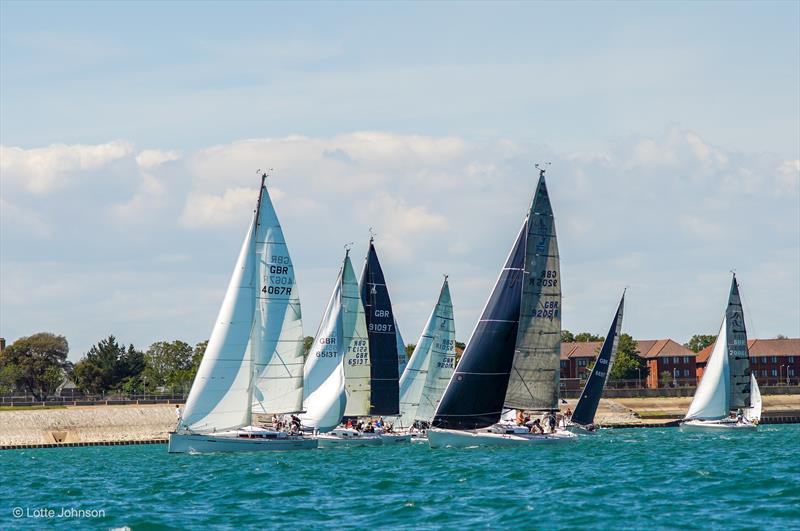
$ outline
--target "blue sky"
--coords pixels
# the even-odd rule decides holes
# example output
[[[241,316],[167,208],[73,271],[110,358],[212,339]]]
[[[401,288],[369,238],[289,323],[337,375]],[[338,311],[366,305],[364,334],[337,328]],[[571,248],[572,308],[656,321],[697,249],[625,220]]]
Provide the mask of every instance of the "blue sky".
[[[252,207],[257,167],[275,167],[271,188],[296,263],[307,334],[313,334],[333,283],[344,243],[356,240],[355,257],[365,250],[369,226],[374,226],[405,340],[415,342],[445,273],[450,273],[458,337],[468,337],[525,210],[534,182],[533,161],[552,160],[550,182],[561,246],[566,329],[605,331],[623,286],[630,286],[624,328],[639,338],[672,337],[683,342],[695,332],[712,333],[719,326],[731,268],[738,270],[753,337],[800,336],[800,4],[795,2],[545,3],[1,3],[0,10],[0,334],[11,340],[44,329],[67,335],[75,358],[108,332],[142,347],[161,339],[203,340],[208,336]]]

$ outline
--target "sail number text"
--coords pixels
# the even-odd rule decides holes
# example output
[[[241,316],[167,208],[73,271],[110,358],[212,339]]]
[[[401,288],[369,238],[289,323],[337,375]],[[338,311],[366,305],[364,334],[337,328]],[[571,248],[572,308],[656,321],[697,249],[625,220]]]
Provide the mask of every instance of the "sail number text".
[[[536,286],[543,287],[554,287],[558,286],[557,271],[551,270],[544,270],[539,278],[531,278],[530,283]]]
[[[365,365],[369,363],[367,341],[362,339],[354,339],[348,349],[349,355],[347,362],[349,366]]]

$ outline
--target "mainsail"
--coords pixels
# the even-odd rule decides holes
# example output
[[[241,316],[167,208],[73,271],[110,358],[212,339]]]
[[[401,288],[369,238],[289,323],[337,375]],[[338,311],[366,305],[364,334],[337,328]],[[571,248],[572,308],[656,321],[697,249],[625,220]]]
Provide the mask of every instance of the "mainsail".
[[[485,427],[497,423],[502,412],[514,355],[520,311],[526,238],[528,228],[526,218],[479,320],[470,338],[438,407],[432,424],[437,427],[452,429],[471,429]]]
[[[344,264],[340,271],[331,297],[304,366],[304,407],[306,411],[301,417],[303,425],[324,432],[335,428],[341,421],[347,400],[345,385],[344,361],[346,349],[343,330],[343,306],[342,301]]]
[[[747,408],[751,407],[751,394],[749,357],[745,323],[737,280],[734,273],[732,281],[726,313],[727,329],[727,347],[731,374],[730,409]]]
[[[371,237],[367,255],[359,283],[361,299],[364,309],[368,334],[371,376],[370,415],[395,415],[399,413],[399,387],[397,330],[384,275]]]
[[[344,370],[347,393],[347,404],[344,415],[349,416],[365,416],[370,414],[371,381],[371,369],[370,350],[364,308],[360,295],[358,285],[348,251],[345,258],[342,275],[342,334],[344,345]],[[391,359],[396,359],[394,353]]]
[[[622,325],[624,301],[624,292],[608,333],[603,343],[594,366],[584,387],[572,416],[572,422],[582,425],[592,424],[604,388],[615,359]]]
[[[514,359],[504,403],[506,407],[524,410],[549,410],[558,409],[560,370],[561,290],[559,255],[553,213],[543,173],[541,170],[537,187],[528,218],[521,303]]]
[[[412,356],[400,380],[400,407],[403,423],[409,425],[416,421],[430,422],[434,414],[439,401],[452,375],[455,362],[455,334],[452,305],[448,283],[445,277],[438,300],[416,345]]]
[[[723,321],[711,354],[685,419],[718,420],[727,417],[730,409],[730,376],[729,357],[727,351],[727,316]]]
[[[296,412],[302,410],[303,388],[303,335],[300,302],[292,263],[281,227],[266,187],[262,187],[259,221],[256,231],[255,252],[258,283],[256,293],[255,319],[250,344],[254,373],[253,410],[262,413],[283,413]]]

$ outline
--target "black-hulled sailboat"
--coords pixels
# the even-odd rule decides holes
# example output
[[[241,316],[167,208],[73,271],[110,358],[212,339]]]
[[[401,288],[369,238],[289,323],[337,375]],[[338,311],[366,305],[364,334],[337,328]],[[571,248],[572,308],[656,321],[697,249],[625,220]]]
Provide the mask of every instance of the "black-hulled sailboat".
[[[438,407],[428,434],[431,446],[511,445],[575,439],[574,433],[556,429],[549,433],[531,433],[524,427],[512,427],[498,424],[504,408],[551,413],[558,411],[560,356],[561,310],[560,266],[554,219],[544,176],[544,169],[540,169],[538,184],[528,212],[494,288]]]
[[[399,414],[399,388],[400,365],[399,353],[401,349],[405,355],[405,349],[400,338],[388,291],[384,274],[375,249],[374,239],[371,235],[367,254],[359,283],[360,294],[366,317],[370,359],[370,379],[371,383],[370,416],[395,416]],[[399,434],[381,433],[386,442],[409,442],[411,438],[410,434]]]
[[[738,282],[734,273],[732,280],[727,307],[718,335],[701,380],[697,388],[688,412],[680,426],[682,431],[697,431],[737,429],[755,429],[761,415],[761,396],[756,379],[750,370],[746,331],[743,309],[740,298]]]
[[[602,345],[594,366],[591,371],[572,415],[567,424],[567,430],[578,433],[586,433],[595,431],[594,419],[598,405],[616,356],[622,324],[625,292],[621,299],[607,335]]]

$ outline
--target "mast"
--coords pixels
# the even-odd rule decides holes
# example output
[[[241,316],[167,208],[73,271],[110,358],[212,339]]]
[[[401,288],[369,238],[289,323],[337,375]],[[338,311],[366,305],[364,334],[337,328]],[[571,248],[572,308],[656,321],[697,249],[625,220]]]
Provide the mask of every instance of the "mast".
[[[596,411],[616,355],[622,323],[625,292],[624,291],[607,335],[603,343],[594,366],[580,396],[571,420],[576,424],[585,425],[593,424]]]

